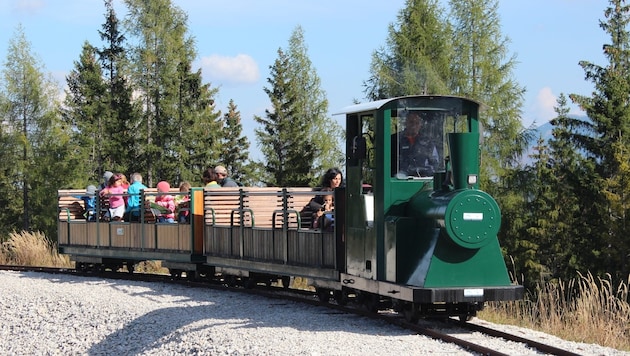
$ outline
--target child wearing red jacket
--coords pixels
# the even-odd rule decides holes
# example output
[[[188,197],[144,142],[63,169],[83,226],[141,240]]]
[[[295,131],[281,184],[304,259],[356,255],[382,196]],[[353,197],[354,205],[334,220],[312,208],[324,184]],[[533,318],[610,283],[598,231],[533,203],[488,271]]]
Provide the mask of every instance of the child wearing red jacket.
[[[157,185],[158,194],[155,200],[156,204],[164,208],[168,212],[163,212],[158,218],[158,222],[163,223],[174,223],[176,206],[173,196],[165,193],[168,193],[170,189],[170,184],[165,181],[160,181]]]

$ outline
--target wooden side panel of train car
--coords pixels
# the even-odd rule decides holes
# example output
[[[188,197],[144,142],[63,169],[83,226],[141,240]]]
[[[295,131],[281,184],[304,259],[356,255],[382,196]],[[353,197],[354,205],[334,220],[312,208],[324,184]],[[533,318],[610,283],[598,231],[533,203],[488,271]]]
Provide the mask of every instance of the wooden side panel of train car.
[[[303,216],[305,207],[315,194],[312,188],[292,188],[283,190],[279,188],[234,188],[229,191],[224,188],[204,190],[205,214],[205,255],[211,256],[303,266],[331,268],[335,268],[335,237],[333,232],[324,232],[310,228],[310,212]]]
[[[83,213],[85,208],[80,197],[85,194],[85,190],[59,190],[58,195],[58,209],[59,213],[58,232],[59,247],[67,246],[78,247],[165,251],[191,252],[193,242],[192,229],[190,224],[155,223],[155,217],[150,209],[145,209],[144,223],[134,222],[122,222],[86,221]],[[145,194],[156,194],[156,189],[146,189]],[[172,193],[178,193],[174,189]],[[89,253],[88,250],[81,251]]]

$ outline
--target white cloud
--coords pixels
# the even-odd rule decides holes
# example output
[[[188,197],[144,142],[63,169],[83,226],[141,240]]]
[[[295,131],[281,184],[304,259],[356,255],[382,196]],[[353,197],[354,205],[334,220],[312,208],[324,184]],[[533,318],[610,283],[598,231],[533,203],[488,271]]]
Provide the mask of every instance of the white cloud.
[[[21,12],[30,14],[34,14],[44,7],[45,5],[43,0],[18,0],[13,5],[13,9],[17,11],[17,12]]]
[[[202,57],[201,62],[201,66],[203,75],[212,82],[217,82],[227,84],[254,83],[259,79],[260,74],[257,63],[251,56],[243,54],[239,54],[234,57],[229,57],[217,55],[213,55],[206,57]]]
[[[554,109],[555,106],[557,106],[557,98],[552,92],[551,87],[543,87],[538,93],[536,99],[535,108],[535,112],[537,117],[536,121],[540,121],[542,123],[546,122],[550,120],[556,116]]]

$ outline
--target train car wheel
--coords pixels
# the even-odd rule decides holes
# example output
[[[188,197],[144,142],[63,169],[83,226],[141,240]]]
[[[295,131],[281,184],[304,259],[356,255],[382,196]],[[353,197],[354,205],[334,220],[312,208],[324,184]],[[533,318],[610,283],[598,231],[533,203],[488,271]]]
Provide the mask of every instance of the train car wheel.
[[[135,269],[135,266],[133,262],[129,261],[128,261],[126,265],[127,266],[127,270],[129,274],[133,274]]]
[[[320,302],[325,304],[329,303],[331,295],[331,291],[329,289],[321,288],[317,288],[317,294],[320,301]]]
[[[257,281],[253,278],[251,277],[244,279],[244,284],[243,284],[246,289],[252,289],[257,286]]]
[[[171,278],[174,279],[180,279],[182,271],[177,269],[171,269],[170,272]]]
[[[281,279],[283,288],[286,289],[288,289],[290,285],[290,277],[288,276],[283,276]]]

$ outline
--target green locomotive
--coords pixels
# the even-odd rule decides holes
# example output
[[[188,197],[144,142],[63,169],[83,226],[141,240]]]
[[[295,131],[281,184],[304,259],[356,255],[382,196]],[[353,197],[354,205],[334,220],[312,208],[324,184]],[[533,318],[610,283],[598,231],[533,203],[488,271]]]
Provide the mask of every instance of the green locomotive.
[[[480,125],[478,120],[479,102],[452,96],[407,96],[351,106],[342,111],[346,115],[347,151],[344,233],[346,270],[341,273],[342,287],[346,294],[358,292],[363,303],[376,309],[388,297],[412,319],[427,315],[459,316],[468,319],[481,309],[485,301],[514,300],[522,298],[524,288],[510,281],[497,237],[501,221],[500,209],[493,197],[478,189]]]

